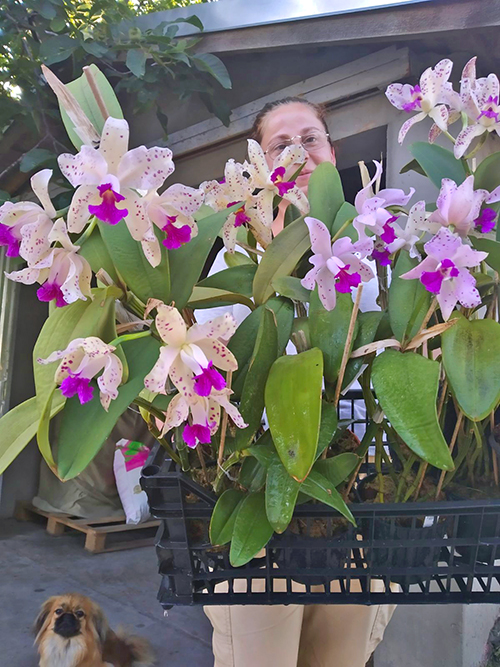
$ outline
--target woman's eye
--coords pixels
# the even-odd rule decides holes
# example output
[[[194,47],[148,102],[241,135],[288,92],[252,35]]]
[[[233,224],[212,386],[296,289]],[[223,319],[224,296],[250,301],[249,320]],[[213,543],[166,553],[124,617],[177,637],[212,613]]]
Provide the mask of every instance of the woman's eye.
[[[316,145],[318,139],[316,136],[312,135],[304,138],[303,143],[304,144],[308,146],[308,147]]]
[[[75,614],[77,617],[78,618],[83,618],[85,614],[84,613],[83,611],[79,610],[75,612]]]

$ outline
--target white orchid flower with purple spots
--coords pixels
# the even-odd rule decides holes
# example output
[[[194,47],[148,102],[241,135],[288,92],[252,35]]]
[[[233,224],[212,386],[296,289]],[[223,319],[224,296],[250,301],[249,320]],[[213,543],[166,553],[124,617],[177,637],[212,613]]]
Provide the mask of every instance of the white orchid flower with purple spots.
[[[33,202],[5,202],[0,208],[0,246],[7,246],[6,257],[16,257],[20,256],[27,261],[30,265],[34,264],[44,256],[50,247],[48,236],[52,228],[56,212],[48,193],[48,184],[53,172],[49,169],[45,169],[32,176],[31,181],[32,190],[39,200],[41,205]]]
[[[222,229],[221,235],[226,249],[229,253],[234,253],[237,237],[238,229],[243,226],[247,226],[253,231],[256,238],[264,248],[272,241],[271,228],[263,224],[256,208],[256,198],[252,195],[255,188],[250,179],[245,175],[243,166],[231,159],[225,164],[224,178],[220,181],[209,181],[201,184],[200,188],[205,194],[205,203],[216,211],[224,210],[241,202],[241,206],[235,211],[230,213]]]
[[[461,112],[464,111],[468,96],[468,80],[476,81],[476,63],[477,57],[473,56],[466,64],[463,69],[461,77],[460,93],[455,91],[451,83],[446,83],[443,88],[442,93],[442,101],[446,103],[449,107],[448,127],[461,118]],[[443,131],[438,125],[434,123],[429,132],[428,143],[434,143]]]
[[[137,191],[157,190],[174,170],[171,151],[167,148],[152,147],[148,149],[143,145],[128,151],[129,129],[127,121],[110,117],[106,120],[102,133],[99,149],[84,145],[77,155],[63,154],[58,157],[59,166],[63,174],[76,189],[68,213],[68,231],[76,233],[80,233],[92,215],[101,221],[114,226],[124,219],[132,237],[137,241],[147,240],[154,241],[154,234],[151,223],[144,214],[141,198]]]
[[[226,387],[226,379],[216,370],[232,371],[237,369],[237,361],[224,343],[233,335],[237,325],[233,317],[228,313],[204,324],[195,324],[188,329],[179,311],[172,306],[160,305],[155,321],[157,330],[163,342],[158,360],[144,381],[145,388],[151,391],[164,394],[168,393],[167,382],[169,378],[181,394],[190,402],[196,396],[207,397],[213,390],[220,391]]]
[[[221,416],[221,408],[223,408],[238,428],[245,428],[247,425],[236,407],[230,403],[229,397],[233,392],[227,388],[217,391],[213,390],[208,397],[194,396],[188,399],[180,393],[173,397],[167,409],[165,422],[162,430],[162,434],[183,423],[187,422],[183,430],[183,439],[189,447],[194,448],[198,443],[207,444],[211,443],[211,436],[218,430]]]
[[[306,217],[305,222],[309,230],[313,255],[309,260],[313,267],[301,281],[302,286],[310,290],[318,285],[318,294],[322,304],[326,310],[333,310],[336,305],[336,293],[349,293],[362,282],[366,282],[372,279],[374,275],[370,267],[362,261],[372,250],[373,244],[371,239],[366,238],[355,243],[348,237],[342,237],[332,243],[330,233],[324,223],[312,217]]]
[[[55,373],[54,382],[59,385],[62,395],[69,398],[77,395],[82,405],[93,399],[94,388],[89,383],[99,372],[104,371],[96,380],[100,391],[100,401],[103,408],[108,411],[110,402],[118,397],[118,387],[122,380],[123,368],[122,363],[118,356],[114,354],[116,347],[106,344],[99,337],[76,338],[63,350],[55,351],[45,359],[38,358],[37,362],[41,364],[48,364],[58,360],[62,360]]]
[[[469,246],[464,244],[459,236],[455,235],[447,227],[442,227],[436,236],[426,243],[424,247],[427,257],[415,268],[399,277],[406,279],[419,279],[427,290],[436,295],[444,321],[448,320],[457,302],[468,309],[477,306],[481,303],[481,297],[475,286],[477,282],[468,269],[477,266],[487,257],[488,253],[474,250]]]
[[[380,180],[383,168],[380,162],[374,161],[376,168],[374,176],[364,188],[358,192],[355,198],[355,207],[358,215],[353,219],[353,224],[361,239],[366,238],[366,228],[379,237],[388,234],[390,238],[392,234],[389,227],[397,218],[394,214],[387,209],[392,206],[405,207],[416,190],[412,187],[407,195],[402,189],[392,188],[385,188],[374,195],[372,186],[375,182]]]
[[[257,210],[264,225],[270,229],[273,221],[273,200],[276,195],[296,206],[303,215],[309,211],[309,203],[305,195],[292,178],[301,165],[306,162],[307,156],[304,148],[300,145],[287,146],[274,161],[271,170],[268,166],[264,152],[261,147],[255,140],[248,139],[248,152],[249,160],[248,167],[252,180],[252,185],[261,191],[256,195]]]
[[[79,247],[71,243],[64,221],[61,217],[54,224],[48,236],[48,244],[59,243],[60,247],[49,248],[44,256],[35,263],[22,270],[4,274],[11,280],[30,285],[37,282],[42,285],[37,291],[37,296],[40,301],[48,302],[54,300],[57,307],[63,307],[80,299],[85,300],[92,297],[91,286],[92,271],[88,261],[78,254]]]
[[[474,190],[474,176],[470,175],[458,186],[453,180],[446,178],[442,179],[440,192],[436,203],[438,208],[430,214],[426,226],[429,231],[436,233],[442,227],[449,227],[462,237],[467,236],[471,231],[476,230],[482,233],[488,233],[495,226],[496,212],[488,207],[480,211],[484,203],[492,203],[500,201],[500,186],[491,193],[483,189]]]
[[[421,76],[418,84],[414,86],[407,84],[396,83],[389,85],[386,91],[386,95],[390,103],[398,109],[411,113],[412,112],[419,112],[403,124],[399,133],[398,142],[402,143],[407,133],[414,124],[423,120],[428,116],[432,118],[437,126],[443,131],[447,130],[449,113],[445,103],[449,101],[451,89],[448,81],[453,65],[452,61],[448,59],[443,59],[433,68],[426,69]]]
[[[404,227],[395,223],[401,219],[395,216],[396,220],[389,221],[386,225],[386,229],[380,239],[384,244],[384,255],[389,256],[402,249],[407,249],[411,257],[421,257],[416,247],[416,243],[420,240],[420,232],[425,228],[426,220],[425,201],[418,201],[410,210]]]
[[[472,122],[459,133],[454,148],[454,154],[457,159],[461,158],[466,152],[474,138],[478,137],[486,133],[495,132],[500,137],[500,85],[498,77],[492,73],[488,77],[479,79],[471,78],[465,79],[463,83],[464,89],[464,111]]]
[[[145,214],[149,221],[155,225],[165,233],[165,238],[161,242],[168,250],[176,250],[187,243],[198,234],[198,226],[193,216],[204,202],[204,194],[202,190],[193,188],[180,184],[173,184],[160,195],[154,190],[148,193],[142,200]],[[153,232],[152,237],[145,238],[141,242],[144,254],[153,267],[157,267],[161,260],[161,253],[160,242]]]

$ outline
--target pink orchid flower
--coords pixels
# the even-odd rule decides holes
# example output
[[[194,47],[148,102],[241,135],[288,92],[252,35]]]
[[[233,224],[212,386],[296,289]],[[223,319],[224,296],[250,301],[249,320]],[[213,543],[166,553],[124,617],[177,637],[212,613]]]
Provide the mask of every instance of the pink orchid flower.
[[[188,242],[198,234],[198,227],[193,217],[202,205],[204,201],[204,194],[202,190],[193,188],[180,184],[173,184],[160,195],[154,189],[142,199],[146,217],[155,225],[165,233],[165,238],[161,242],[168,250],[175,250]],[[145,255],[151,265],[156,268],[161,260],[161,253],[160,242],[154,232],[152,238],[143,239],[141,244]]]
[[[464,93],[464,101],[463,108],[470,121],[469,125],[458,134],[454,148],[454,154],[457,159],[461,158],[466,152],[474,138],[478,137],[486,133],[495,132],[500,137],[500,85],[498,77],[493,73],[485,78],[475,79],[475,70],[473,75],[463,81]]]
[[[426,69],[421,76],[419,84],[415,86],[397,83],[389,85],[386,91],[386,95],[390,103],[398,109],[411,113],[417,111],[418,113],[403,124],[400,130],[398,139],[401,144],[407,133],[414,124],[423,120],[428,116],[432,118],[438,127],[443,131],[447,130],[449,113],[447,108],[443,102],[448,102],[450,95],[450,85],[448,81],[454,63],[448,59],[443,59],[433,68]]]
[[[118,397],[118,387],[122,380],[123,368],[122,363],[117,355],[113,354],[115,347],[107,344],[97,337],[76,338],[63,350],[57,350],[44,359],[38,358],[37,362],[41,364],[48,364],[58,360],[62,360],[56,371],[54,379],[55,383],[60,386],[61,392],[67,399],[77,395],[82,405],[93,399],[93,388],[89,383],[99,372],[104,371],[97,379],[97,383],[100,390],[100,401],[103,408],[108,411],[110,402]]]
[[[237,325],[233,317],[227,313],[204,324],[196,324],[188,329],[179,311],[172,306],[160,305],[155,321],[158,332],[165,345],[161,347],[158,360],[144,381],[145,388],[156,393],[167,393],[166,384],[169,377],[180,393],[189,401],[193,401],[193,396],[209,396],[212,390],[221,391],[226,387],[226,380],[216,369],[227,371],[237,369],[237,363],[235,358],[222,341],[226,341],[233,335]]]
[[[0,208],[0,246],[7,246],[6,257],[16,257],[20,256],[30,264],[34,264],[44,256],[50,247],[48,236],[51,231],[56,212],[48,194],[48,184],[53,172],[49,169],[45,169],[31,177],[31,186],[34,193],[40,201],[41,206],[33,202],[5,202]]]
[[[437,201],[437,209],[428,217],[427,229],[435,234],[442,226],[451,228],[462,237],[466,236],[476,227],[482,230],[482,225],[486,223],[487,232],[492,230],[488,222],[488,213],[481,214],[481,208],[484,203],[491,203],[500,201],[500,186],[491,193],[484,189],[474,190],[474,176],[470,175],[458,186],[453,180],[446,178],[442,179],[441,189]],[[493,210],[494,215],[493,220],[497,216]],[[492,209],[485,209],[485,211],[492,211]]]
[[[141,198],[136,191],[158,189],[174,169],[171,151],[167,148],[152,147],[148,149],[144,145],[128,151],[129,129],[127,121],[110,117],[105,121],[99,149],[84,145],[77,155],[63,154],[58,157],[59,166],[63,174],[76,189],[68,213],[68,231],[76,233],[81,232],[92,214],[102,221],[114,226],[124,218],[132,237],[138,241],[146,240],[154,241],[154,234],[151,223],[144,214]]]
[[[477,306],[481,303],[481,297],[475,286],[476,280],[467,269],[477,266],[487,257],[488,253],[474,250],[469,246],[462,243],[462,239],[443,226],[436,236],[426,243],[424,247],[427,257],[415,268],[399,277],[406,279],[419,279],[428,291],[436,295],[444,321],[448,320],[457,302],[468,309]]]
[[[30,285],[36,282],[42,285],[37,291],[37,295],[40,301],[48,302],[54,300],[57,307],[62,307],[78,300],[85,300],[92,297],[91,286],[92,270],[86,259],[78,255],[79,246],[73,245],[69,237],[64,221],[61,217],[54,224],[47,238],[49,246],[53,243],[58,243],[62,246],[49,248],[44,256],[35,263],[22,270],[4,274],[11,280]]]
[[[254,233],[258,241],[265,247],[272,241],[271,227],[263,224],[256,208],[256,199],[253,195],[254,187],[251,179],[246,176],[244,166],[231,159],[225,165],[224,177],[221,182],[213,180],[202,183],[199,188],[205,192],[205,203],[216,211],[224,210],[241,202],[241,206],[234,212],[229,215],[222,229],[222,237],[226,250],[230,253],[234,253],[236,244],[238,229],[243,226],[248,226]]]
[[[309,204],[307,198],[294,181],[290,180],[301,164],[305,163],[307,158],[304,148],[300,145],[288,146],[274,161],[272,168],[268,166],[264,152],[261,147],[255,140],[248,139],[248,150],[249,162],[247,166],[252,179],[252,185],[261,191],[256,195],[257,209],[264,227],[270,228],[273,221],[273,200],[276,195],[295,205],[302,214],[309,212]]]
[[[224,409],[238,428],[243,428],[247,426],[237,408],[229,402],[229,396],[233,393],[227,387],[219,391],[212,391],[208,397],[193,396],[189,399],[181,393],[174,396],[169,405],[166,414],[166,419],[162,430],[163,434],[187,421],[191,414],[191,418],[183,430],[183,440],[193,449],[198,443],[207,444],[211,443],[211,436],[218,430],[221,416],[221,408]]]
[[[409,194],[405,194],[402,189],[392,188],[383,189],[374,195],[372,187],[374,183],[379,181],[382,174],[382,165],[379,161],[374,161],[376,168],[375,174],[368,184],[361,190],[357,194],[355,198],[355,207],[358,214],[353,221],[353,225],[358,232],[360,239],[366,238],[366,228],[379,237],[388,232],[386,225],[395,221],[395,215],[386,209],[391,206],[405,207],[415,192],[415,188],[410,188]]]
[[[332,244],[330,233],[325,225],[320,221],[311,217],[306,217],[305,222],[308,227],[311,240],[311,247],[314,254],[309,260],[313,267],[301,281],[302,286],[310,290],[318,285],[318,294],[322,304],[326,310],[333,310],[336,305],[336,292],[349,293],[362,282],[366,282],[372,279],[374,275],[370,267],[361,260],[371,252],[373,243],[371,239],[366,239],[353,243],[350,238],[346,237],[339,238]]]
[[[399,217],[392,221],[388,221],[385,226],[385,232],[380,238],[385,244],[385,249],[390,256],[401,249],[407,249],[411,257],[421,257],[415,245],[419,240],[419,230],[423,230],[425,227],[426,214],[424,201],[419,201],[410,209],[406,223],[404,227],[396,223]]]

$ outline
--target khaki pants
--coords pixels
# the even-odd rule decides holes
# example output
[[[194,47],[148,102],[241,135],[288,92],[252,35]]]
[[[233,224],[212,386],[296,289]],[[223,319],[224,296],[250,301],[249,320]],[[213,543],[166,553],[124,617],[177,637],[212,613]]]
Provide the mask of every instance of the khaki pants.
[[[394,605],[374,606],[352,605],[285,605],[257,606],[207,606],[203,609],[214,627],[213,638],[214,667],[364,667],[370,656],[382,639],[385,629],[395,609]]]

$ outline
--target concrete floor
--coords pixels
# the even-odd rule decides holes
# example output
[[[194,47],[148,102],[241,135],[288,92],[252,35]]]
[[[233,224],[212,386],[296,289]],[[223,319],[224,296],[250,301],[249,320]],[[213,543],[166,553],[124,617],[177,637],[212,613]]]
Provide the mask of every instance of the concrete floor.
[[[102,606],[112,627],[122,624],[135,633],[147,637],[156,651],[158,667],[185,667],[190,664],[199,667],[212,667],[211,627],[201,608],[178,607],[170,611],[166,618],[155,598],[160,580],[157,571],[155,552],[153,548],[134,549],[90,556],[83,548],[84,535],[70,534],[57,538],[49,536],[42,526],[8,519],[0,522],[0,665],[7,667],[37,667],[38,663],[31,627],[41,605],[49,596],[74,591],[91,597]]]

